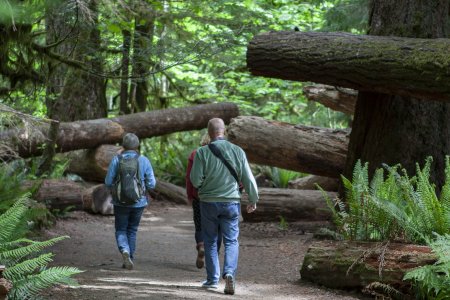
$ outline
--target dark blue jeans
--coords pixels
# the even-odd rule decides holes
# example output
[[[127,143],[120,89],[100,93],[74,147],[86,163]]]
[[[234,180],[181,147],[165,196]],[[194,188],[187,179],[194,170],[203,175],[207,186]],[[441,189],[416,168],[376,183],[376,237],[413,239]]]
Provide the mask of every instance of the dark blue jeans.
[[[125,251],[131,254],[130,256],[133,260],[136,247],[136,240],[138,227],[145,207],[136,208],[132,207],[119,206],[115,205],[114,207],[115,223],[115,235],[118,248],[121,253]]]
[[[217,248],[218,234],[219,227],[221,229],[225,251],[224,256],[224,263],[222,275],[229,274],[235,276],[238,264],[239,248],[238,238],[239,234],[239,226],[240,206],[239,202],[200,202],[201,212],[201,221],[205,250],[205,262],[208,282],[217,283],[220,277],[220,266]]]
[[[194,198],[192,203],[193,213],[193,217],[195,228],[195,239],[198,247],[199,244],[203,244],[203,236],[201,226],[201,217],[200,200],[195,198]],[[218,233],[217,245],[217,249],[218,253],[221,247],[222,238],[222,234],[219,226]]]

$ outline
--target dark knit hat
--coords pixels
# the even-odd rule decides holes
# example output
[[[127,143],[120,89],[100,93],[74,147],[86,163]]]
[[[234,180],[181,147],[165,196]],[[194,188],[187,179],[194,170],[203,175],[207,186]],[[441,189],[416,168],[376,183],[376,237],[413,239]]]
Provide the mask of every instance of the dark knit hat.
[[[124,149],[129,150],[137,150],[139,146],[139,138],[134,134],[132,133],[128,133],[124,135],[122,145]]]

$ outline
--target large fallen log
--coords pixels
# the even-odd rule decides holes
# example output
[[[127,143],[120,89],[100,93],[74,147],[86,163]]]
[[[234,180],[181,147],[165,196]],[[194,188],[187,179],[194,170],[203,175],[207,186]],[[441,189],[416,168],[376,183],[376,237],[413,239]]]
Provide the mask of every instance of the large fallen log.
[[[402,291],[409,288],[409,283],[402,280],[405,273],[413,268],[424,265],[434,263],[436,258],[429,247],[416,245],[392,243],[385,245],[378,243],[339,241],[315,241],[310,246],[305,256],[300,272],[302,279],[314,282],[327,287],[344,289],[351,288],[362,288],[374,282],[378,282],[390,285],[395,288]]]
[[[346,158],[348,143],[347,131],[342,130],[296,125],[274,121],[270,121],[259,117],[248,117],[242,116],[233,119],[227,129],[229,140],[234,143],[242,147],[245,151],[250,162],[263,165],[275,166],[281,168],[312,174],[330,177],[339,177],[343,170]]]
[[[47,179],[40,181],[26,181],[23,186],[26,189],[34,187],[35,191],[32,196],[36,201],[44,203],[48,208],[63,210],[70,206],[74,210],[84,210],[105,215],[113,214],[112,198],[110,192],[104,184],[97,184],[82,182],[78,182],[62,179]],[[158,180],[155,189],[150,193],[159,200],[165,200],[179,204],[187,204],[187,198],[185,189],[164,181]]]
[[[267,188],[259,188],[259,200],[256,211],[250,214],[247,213],[245,208],[248,203],[247,195],[244,193],[242,201],[242,215],[245,221],[253,222],[268,221],[278,222],[282,219],[289,221],[298,221],[307,220],[312,221],[325,220],[329,220],[331,216],[330,211],[326,204],[325,200],[321,191],[313,190],[297,190],[289,189]],[[327,192],[329,198],[334,198],[338,194],[331,192]]]
[[[103,144],[113,144],[121,141],[123,135],[127,132],[132,132],[141,138],[146,138],[163,135],[170,133],[176,132],[193,130],[205,128],[209,119],[216,117],[220,117],[227,123],[234,117],[239,116],[238,108],[235,104],[229,103],[219,103],[217,104],[210,104],[181,108],[159,110],[126,115],[108,119],[101,119],[62,123],[60,125],[56,143],[57,148],[56,152],[66,152],[72,150],[94,148]],[[21,157],[28,157],[42,154],[42,147],[47,140],[48,125],[44,125],[32,131],[21,129],[17,129],[0,132],[0,141],[2,141],[2,146],[15,150]]]
[[[47,206],[53,209],[58,209],[62,210],[70,206],[75,210],[91,210],[91,207],[84,203],[82,199],[92,199],[92,188],[97,185],[94,184],[81,182],[76,182],[64,179],[47,179],[40,181],[25,181],[23,185],[25,189],[33,188],[35,192],[33,194],[33,199],[43,203]],[[89,204],[92,203],[88,201]]]
[[[286,31],[284,32],[267,32],[255,36],[248,46],[247,53],[247,66],[252,74],[261,76],[299,81],[310,81],[359,90],[429,99],[450,101],[450,74],[448,70],[448,54],[450,50],[450,39],[427,39],[381,36],[356,35],[345,33],[305,32]]]
[[[303,92],[308,100],[317,102],[333,110],[342,112],[349,115],[353,115],[355,108],[358,93],[356,90],[345,88],[338,88],[333,86],[317,84],[303,87]]]

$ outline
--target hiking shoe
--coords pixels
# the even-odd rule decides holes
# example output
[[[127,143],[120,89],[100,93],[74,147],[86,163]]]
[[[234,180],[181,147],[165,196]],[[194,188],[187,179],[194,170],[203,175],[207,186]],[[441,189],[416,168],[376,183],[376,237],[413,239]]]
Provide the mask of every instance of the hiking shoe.
[[[225,286],[224,293],[230,295],[234,295],[235,291],[235,283],[233,275],[227,274],[225,276]]]
[[[202,288],[211,289],[217,289],[218,287],[218,283],[211,282],[206,280],[202,284]]]
[[[125,268],[129,270],[132,270],[134,265],[133,264],[132,259],[131,261],[130,254],[128,252],[124,251],[123,253],[122,251],[123,264],[123,268]]]
[[[197,252],[198,250],[196,262],[196,267],[199,269],[203,268],[204,264],[204,258],[205,254],[204,247],[203,246],[197,247]]]

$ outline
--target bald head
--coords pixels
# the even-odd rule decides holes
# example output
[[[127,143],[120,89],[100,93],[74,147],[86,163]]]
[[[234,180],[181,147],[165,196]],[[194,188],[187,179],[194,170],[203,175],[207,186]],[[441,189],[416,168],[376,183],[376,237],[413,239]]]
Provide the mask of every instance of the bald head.
[[[225,125],[223,120],[219,118],[212,118],[214,119],[210,119],[208,123],[208,133],[212,140],[213,139],[219,137],[224,136],[225,130]]]

